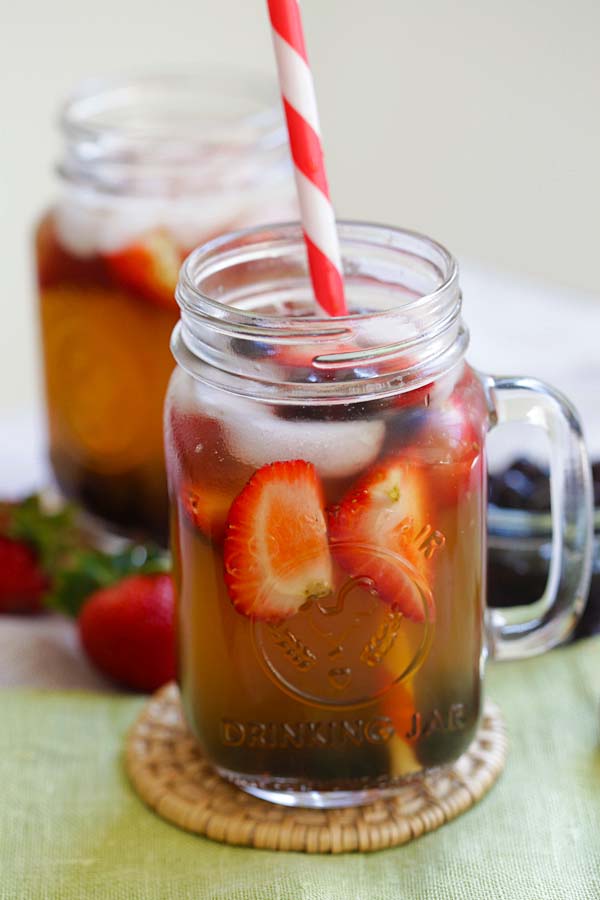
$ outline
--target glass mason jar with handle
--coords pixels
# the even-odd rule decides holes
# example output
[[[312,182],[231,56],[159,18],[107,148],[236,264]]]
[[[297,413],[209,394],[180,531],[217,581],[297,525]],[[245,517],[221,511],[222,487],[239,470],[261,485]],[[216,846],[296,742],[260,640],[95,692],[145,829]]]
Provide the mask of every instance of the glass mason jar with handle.
[[[551,387],[528,378],[496,378],[473,371],[464,359],[469,337],[462,321],[457,266],[449,252],[425,236],[382,226],[341,222],[339,230],[350,315],[338,319],[315,316],[301,231],[295,224],[248,230],[220,238],[193,252],[183,267],[177,293],[182,315],[171,342],[177,364],[167,396],[165,423],[174,567],[177,589],[180,683],[187,720],[217,771],[249,792],[282,804],[331,806],[361,803],[389,792],[411,774],[455,760],[473,740],[481,710],[483,663],[488,653],[500,659],[542,652],[568,637],[582,609],[590,575],[592,505],[589,468],[577,416],[567,401]],[[552,446],[554,553],[547,589],[536,609],[488,610],[485,601],[486,517],[485,433],[509,420],[525,420],[546,430]]]
[[[162,406],[173,363],[167,342],[179,315],[174,296],[180,262],[193,247],[226,230],[289,217],[295,208],[284,131],[276,99],[262,81],[212,70],[192,76],[168,76],[86,83],[64,106],[61,120],[64,148],[60,167],[60,193],[54,206],[42,219],[35,234],[51,462],[57,482],[65,495],[81,502],[88,511],[118,529],[167,538],[168,512],[162,436]]]

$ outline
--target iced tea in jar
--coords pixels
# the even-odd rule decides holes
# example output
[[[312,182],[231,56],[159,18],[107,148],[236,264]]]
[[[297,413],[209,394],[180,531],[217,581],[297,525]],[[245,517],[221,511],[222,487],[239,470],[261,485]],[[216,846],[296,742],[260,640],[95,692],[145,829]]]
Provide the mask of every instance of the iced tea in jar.
[[[261,81],[209,70],[203,74],[88,83],[66,102],[62,112],[63,155],[59,165],[60,189],[57,200],[38,225],[36,237],[37,262],[51,464],[60,489],[114,529],[166,537],[168,517],[162,431],[162,406],[173,363],[167,343],[179,315],[174,295],[180,263],[193,247],[224,231],[264,221],[286,220],[294,208],[285,139],[278,107]]]
[[[249,230],[217,239],[191,254],[183,269],[177,292],[182,317],[171,342],[178,365],[170,382],[165,412],[166,449],[171,508],[171,531],[177,589],[180,684],[187,721],[218,772],[249,792],[275,802],[312,806],[353,805],[392,791],[411,774],[454,761],[472,742],[481,712],[483,665],[487,652],[499,658],[538,653],[568,636],[582,607],[589,577],[591,526],[589,471],[576,415],[561,394],[532,379],[502,379],[475,373],[464,359],[469,337],[462,319],[457,264],[443,247],[424,236],[383,226],[343,223],[339,227],[349,316],[326,319],[315,312],[301,229],[294,225]],[[554,552],[547,590],[534,610],[486,610],[486,434],[493,425],[517,418],[544,427],[553,446]]]

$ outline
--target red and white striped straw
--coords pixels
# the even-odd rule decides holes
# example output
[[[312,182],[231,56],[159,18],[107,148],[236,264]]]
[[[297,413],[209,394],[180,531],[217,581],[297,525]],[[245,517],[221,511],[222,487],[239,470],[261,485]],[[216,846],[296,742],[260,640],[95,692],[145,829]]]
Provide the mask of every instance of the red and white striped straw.
[[[269,11],[280,85],[294,167],[302,224],[314,294],[319,305],[325,313],[335,316],[347,314],[338,237],[325,169],[313,78],[308,63],[298,0],[267,0]]]

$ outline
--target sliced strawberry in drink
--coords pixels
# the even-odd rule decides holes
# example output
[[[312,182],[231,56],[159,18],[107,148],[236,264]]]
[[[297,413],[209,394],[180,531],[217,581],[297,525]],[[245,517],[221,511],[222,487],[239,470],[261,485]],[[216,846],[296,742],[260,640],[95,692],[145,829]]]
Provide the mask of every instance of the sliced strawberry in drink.
[[[184,483],[180,489],[180,496],[182,504],[190,522],[208,538],[214,542],[221,542],[224,538],[227,519],[233,498],[226,491],[208,487],[204,485],[195,485],[191,483]]]
[[[441,461],[434,471],[436,498],[440,506],[454,506],[475,490],[481,490],[484,476],[482,448],[482,437],[471,422],[459,416],[456,430],[448,434],[447,441]]]
[[[482,397],[477,393],[468,391],[450,399],[430,410],[424,427],[419,436],[419,441],[405,451],[416,463],[428,468],[432,493],[439,508],[456,505],[472,490],[481,490],[483,467],[482,457],[483,441],[483,426],[487,418]]]
[[[328,543],[322,487],[313,465],[302,460],[269,463],[257,471],[233,503],[228,518],[224,549],[225,579],[230,598],[237,611],[252,618],[279,622],[294,615],[308,599],[328,596],[332,588],[332,567]]]
[[[109,271],[117,282],[155,305],[174,310],[176,306],[174,294],[182,261],[182,255],[174,240],[165,229],[156,228],[121,250],[106,255],[105,258]]]
[[[178,468],[185,473],[186,478],[195,484],[201,480],[218,478],[218,459],[223,453],[222,425],[216,418],[194,412],[188,412],[172,406],[166,421],[166,435],[173,449]]]
[[[107,274],[102,259],[95,254],[87,255],[82,257],[74,255],[61,243],[57,231],[55,218],[52,213],[48,213],[40,222],[35,234],[38,284],[41,290],[74,282],[100,287],[108,282]]]
[[[166,438],[171,451],[167,457],[171,481],[187,521],[213,542],[220,543],[224,538],[227,515],[233,501],[244,485],[254,467],[244,467],[234,463],[227,464],[223,441],[222,424],[217,419],[173,406],[166,420]]]
[[[329,511],[329,527],[332,552],[339,565],[354,577],[365,577],[371,580],[380,598],[413,621],[421,622],[434,617],[433,602],[429,588],[430,566],[425,542],[432,532],[428,522],[429,505],[427,485],[423,470],[403,457],[391,457],[371,471],[353,487],[340,503]]]

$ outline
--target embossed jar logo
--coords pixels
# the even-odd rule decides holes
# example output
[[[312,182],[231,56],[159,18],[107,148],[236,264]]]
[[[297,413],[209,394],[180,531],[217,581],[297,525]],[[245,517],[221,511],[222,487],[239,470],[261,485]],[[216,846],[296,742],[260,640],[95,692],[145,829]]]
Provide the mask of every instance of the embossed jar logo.
[[[427,656],[433,632],[432,613],[434,606],[430,588],[417,570],[403,557],[379,547],[363,544],[355,546],[361,552],[379,555],[388,566],[393,565],[397,574],[423,609],[423,621],[411,621],[380,598],[373,580],[361,577],[347,577],[334,593],[323,599],[309,599],[291,620],[277,624],[254,621],[253,636],[257,655],[270,678],[289,695],[311,705],[324,708],[353,708],[377,699],[416,670]]]

